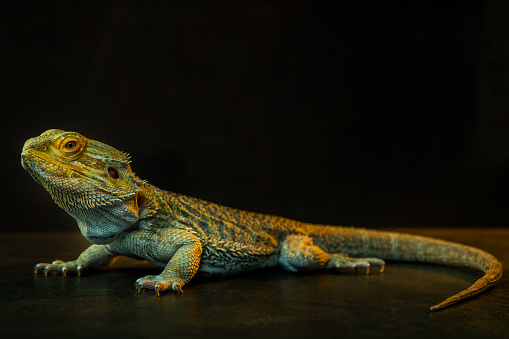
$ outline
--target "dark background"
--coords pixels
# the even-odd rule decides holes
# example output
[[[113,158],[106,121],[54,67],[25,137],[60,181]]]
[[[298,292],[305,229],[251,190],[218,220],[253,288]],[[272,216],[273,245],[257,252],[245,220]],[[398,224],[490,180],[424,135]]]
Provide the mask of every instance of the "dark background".
[[[52,202],[49,195],[21,168],[19,156],[24,141],[50,128],[73,130],[132,154],[135,173],[159,187],[242,209],[280,215],[311,222],[374,227],[425,226],[508,226],[509,146],[509,1],[412,1],[338,1],[333,4],[317,1],[189,1],[3,2],[0,6],[0,49],[2,65],[0,105],[2,111],[1,160],[2,195],[2,231],[77,230],[76,223]]]

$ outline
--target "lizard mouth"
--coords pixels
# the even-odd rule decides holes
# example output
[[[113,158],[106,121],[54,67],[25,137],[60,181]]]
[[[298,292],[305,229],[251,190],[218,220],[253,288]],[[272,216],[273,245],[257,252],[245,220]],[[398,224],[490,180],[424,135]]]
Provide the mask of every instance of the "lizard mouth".
[[[23,150],[21,154],[21,164],[24,169],[28,171],[30,171],[32,170],[32,166],[30,165],[34,162],[32,161],[30,161],[31,156],[27,151]]]
[[[91,180],[95,180],[92,176],[88,175],[83,172],[76,169],[71,169],[72,172],[77,174],[83,177]]]
[[[38,167],[40,167],[40,163],[44,162],[44,160],[34,154],[30,154],[24,150],[23,151],[21,155],[21,164],[23,168],[24,169],[29,173],[36,182],[42,185],[43,183],[40,176],[41,169]]]
[[[52,168],[51,172],[61,172],[65,171],[62,167],[47,160],[33,152],[29,152],[23,149],[21,156],[21,164],[24,169],[34,178],[34,180],[40,184],[42,184],[42,177],[45,175],[40,175],[46,172],[49,172],[48,168]],[[93,178],[86,174],[81,171],[74,169],[67,169],[71,172],[88,179],[93,180]]]

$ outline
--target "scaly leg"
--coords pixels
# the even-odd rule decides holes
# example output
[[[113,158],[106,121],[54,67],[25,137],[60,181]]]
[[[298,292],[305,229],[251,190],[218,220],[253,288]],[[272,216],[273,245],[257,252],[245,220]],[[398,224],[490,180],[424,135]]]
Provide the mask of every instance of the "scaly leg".
[[[193,234],[184,230],[178,229],[159,229],[149,231],[145,230],[132,232],[124,241],[130,249],[134,253],[142,257],[162,265],[166,264],[165,268],[161,274],[157,275],[150,275],[136,279],[135,286],[139,294],[143,288],[150,289],[154,289],[157,296],[159,296],[160,291],[171,290],[182,293],[182,287],[189,282],[196,273],[199,267],[202,251],[202,247],[198,238]]]
[[[317,246],[313,244],[312,238],[304,235],[290,235],[283,241],[278,263],[287,270],[294,272],[301,270],[305,270],[310,271],[324,269],[334,269],[338,270],[349,269],[365,268],[368,275],[371,265],[381,266],[380,272],[383,272],[385,263],[382,259],[374,258],[352,258],[343,253],[327,253]]]
[[[309,236],[301,235],[288,235],[282,244],[281,251],[278,261],[279,265],[289,271],[296,272],[302,270],[306,270],[310,271],[322,269],[329,260],[329,254],[325,252],[320,248],[314,245],[312,240]]]

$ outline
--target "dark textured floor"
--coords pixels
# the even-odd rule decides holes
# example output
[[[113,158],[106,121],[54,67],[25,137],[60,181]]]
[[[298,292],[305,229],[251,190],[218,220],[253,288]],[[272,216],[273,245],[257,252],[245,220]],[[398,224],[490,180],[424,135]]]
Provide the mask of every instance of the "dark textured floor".
[[[365,337],[388,338],[467,338],[476,337],[509,338],[509,279],[505,276],[499,285],[479,297],[440,312],[432,313],[428,310],[430,306],[467,287],[479,277],[478,273],[470,270],[421,264],[391,262],[383,274],[364,275],[334,274],[291,274],[278,269],[266,270],[229,278],[193,280],[185,289],[183,295],[167,293],[158,298],[151,292],[135,293],[133,284],[138,277],[159,272],[160,268],[149,263],[123,258],[106,272],[91,273],[83,277],[34,276],[32,269],[35,263],[56,259],[73,260],[88,244],[79,233],[1,234],[0,247],[1,259],[0,266],[0,334],[1,338],[20,337],[37,337],[49,335],[67,335],[75,337],[96,337],[191,338],[195,337],[218,338],[306,338],[313,337],[358,338]],[[405,229],[401,231],[438,237],[483,248],[498,257],[505,267],[509,267],[509,229]]]

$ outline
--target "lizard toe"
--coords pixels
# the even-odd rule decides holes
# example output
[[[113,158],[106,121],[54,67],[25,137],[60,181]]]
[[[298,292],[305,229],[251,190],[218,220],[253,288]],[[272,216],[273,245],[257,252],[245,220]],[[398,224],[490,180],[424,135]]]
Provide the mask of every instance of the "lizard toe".
[[[161,282],[159,282],[155,284],[155,293],[158,297],[160,296],[160,292],[167,290],[169,286],[169,284]]]
[[[156,295],[160,297],[160,292],[168,290],[172,290],[179,293],[183,293],[182,288],[184,281],[180,278],[168,278],[160,275],[156,276],[150,275],[137,279],[134,285],[136,290],[140,293],[142,289],[154,289]]]
[[[331,254],[330,259],[330,263],[328,267],[333,268],[339,271],[352,271],[356,273],[364,272],[369,275],[373,266],[380,267],[379,272],[383,272],[385,267],[385,261],[381,259],[377,258],[352,258],[345,254]]]
[[[35,265],[34,270],[34,274],[36,274],[40,271],[43,271],[46,267],[50,265],[50,263],[39,263]]]
[[[179,293],[183,293],[182,287],[184,284],[183,280],[179,278],[173,278],[171,282],[171,286],[172,290]]]
[[[34,272],[36,275],[39,271],[43,271],[45,276],[51,273],[61,273],[63,277],[66,277],[69,272],[76,272],[78,267],[75,261],[64,262],[60,260],[56,260],[51,263],[37,263],[34,268]]]
[[[154,283],[155,276],[153,275],[147,275],[149,276],[142,277],[136,280],[135,285],[135,290],[136,288],[138,294],[142,292],[140,291],[145,288],[146,289],[153,289],[155,286],[155,281]]]

